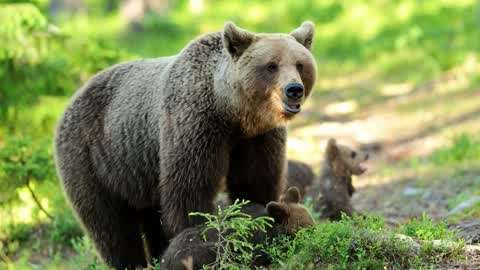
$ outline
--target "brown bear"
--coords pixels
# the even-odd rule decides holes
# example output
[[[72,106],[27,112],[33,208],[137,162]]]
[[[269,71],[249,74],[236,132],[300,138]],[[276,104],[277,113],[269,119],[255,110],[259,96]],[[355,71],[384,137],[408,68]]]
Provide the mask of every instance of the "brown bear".
[[[295,160],[288,160],[287,167],[287,188],[294,186],[298,188],[300,192],[302,200],[308,192],[313,183],[316,178],[316,176],[311,167],[307,164],[303,162]]]
[[[281,235],[294,235],[299,229],[311,226],[315,223],[310,213],[304,206],[300,204],[300,193],[296,187],[291,187],[287,191],[282,202],[269,202],[266,207],[255,203],[251,203],[241,211],[253,217],[268,216],[273,218],[274,222],[271,228],[267,229],[267,232],[259,231],[255,232],[250,241],[255,244],[260,244],[270,240],[274,237]],[[215,244],[218,239],[218,235],[215,230],[210,229],[205,232],[205,240],[202,234],[205,230],[205,226],[200,225],[186,229],[173,238],[161,261],[161,268],[171,270],[196,269],[201,269],[205,265],[209,265],[215,262],[217,254]],[[270,263],[268,257],[260,251],[256,251],[252,265],[253,267],[266,266]],[[190,266],[186,266],[187,261],[190,261]]]
[[[353,150],[349,147],[337,144],[335,139],[329,139],[327,146],[325,159],[323,163],[321,175],[319,179],[319,185],[312,187],[310,194],[314,199],[314,209],[320,213],[322,218],[327,218],[333,220],[337,220],[341,218],[342,213],[351,216],[354,211],[351,202],[351,197],[355,191],[352,182],[352,175],[361,175],[367,170],[363,163],[369,159],[368,153]]]
[[[67,198],[103,260],[111,267],[122,269],[146,265],[140,229],[141,227],[153,257],[159,257],[168,244],[168,240],[186,228],[198,224],[199,220],[188,216],[189,212],[212,212],[213,201],[219,189],[221,179],[226,179],[227,189],[232,199],[240,198],[264,205],[277,199],[284,186],[286,122],[300,112],[302,105],[311,92],[316,76],[316,65],[310,50],[314,32],[314,24],[307,22],[289,34],[255,34],[237,27],[232,23],[226,23],[222,31],[204,35],[192,41],[175,56],[134,61],[114,66],[95,75],[76,93],[58,125],[55,140],[56,166]]]

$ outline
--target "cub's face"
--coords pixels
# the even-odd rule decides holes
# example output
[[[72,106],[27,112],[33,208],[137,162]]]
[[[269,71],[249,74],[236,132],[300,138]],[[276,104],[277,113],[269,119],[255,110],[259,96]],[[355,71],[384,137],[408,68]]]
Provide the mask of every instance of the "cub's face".
[[[337,144],[334,139],[329,139],[327,147],[327,157],[335,172],[339,176],[344,176],[359,175],[363,174],[366,170],[364,163],[368,160],[369,156],[368,153],[363,152],[354,150],[349,147],[342,145]]]
[[[231,58],[231,67],[230,80],[236,89],[234,102],[240,116],[241,125],[246,134],[252,136],[263,133],[272,128],[282,125],[301,111],[302,106],[309,95],[315,82],[316,76],[316,65],[310,50],[314,32],[313,24],[307,22],[289,34],[253,34],[237,27],[230,23],[225,26],[223,39],[225,47]]]
[[[291,235],[295,234],[300,229],[312,226],[316,223],[315,222],[309,211],[300,202],[300,193],[297,187],[290,187],[284,195],[282,195],[280,202],[269,202],[267,205],[267,211],[269,216],[274,218],[275,222],[281,226],[282,230]]]

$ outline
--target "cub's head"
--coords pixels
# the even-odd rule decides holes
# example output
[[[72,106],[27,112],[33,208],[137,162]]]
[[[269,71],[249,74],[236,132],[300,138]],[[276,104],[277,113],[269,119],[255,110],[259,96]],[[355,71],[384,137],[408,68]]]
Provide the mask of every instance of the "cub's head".
[[[349,177],[352,175],[359,175],[363,174],[367,170],[363,163],[368,160],[369,156],[368,154],[360,151],[356,151],[346,146],[337,144],[335,139],[329,139],[327,146],[326,155],[327,161],[330,165],[337,177],[343,177],[341,176]]]
[[[225,24],[222,37],[224,48],[229,56],[228,80],[230,85],[235,89],[234,97],[230,97],[240,117],[240,123],[244,133],[248,136],[254,136],[265,132],[275,127],[280,126],[300,112],[304,102],[309,95],[315,82],[316,76],[316,66],[314,58],[310,51],[314,33],[314,25],[310,22],[306,22],[289,34],[255,34],[240,28],[230,22]]]
[[[281,198],[280,202],[269,202],[266,207],[268,215],[273,218],[274,218],[276,226],[280,233],[283,232],[290,235],[294,234],[299,230],[303,228],[313,226],[315,222],[309,211],[300,203],[300,193],[297,187],[290,187],[285,194]]]

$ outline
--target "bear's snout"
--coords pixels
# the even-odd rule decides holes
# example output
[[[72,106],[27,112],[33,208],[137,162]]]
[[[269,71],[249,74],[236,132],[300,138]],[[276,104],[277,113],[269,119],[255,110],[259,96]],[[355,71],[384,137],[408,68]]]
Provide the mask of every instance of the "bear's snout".
[[[285,99],[284,102],[284,107],[287,112],[291,114],[296,114],[296,113],[300,112],[301,102],[303,100],[304,94],[304,88],[302,84],[295,82],[286,85],[283,90]]]
[[[298,83],[294,82],[296,83],[290,83],[285,86],[284,91],[285,95],[288,99],[290,101],[294,102],[298,102],[303,98],[304,94],[304,88],[302,84]]]

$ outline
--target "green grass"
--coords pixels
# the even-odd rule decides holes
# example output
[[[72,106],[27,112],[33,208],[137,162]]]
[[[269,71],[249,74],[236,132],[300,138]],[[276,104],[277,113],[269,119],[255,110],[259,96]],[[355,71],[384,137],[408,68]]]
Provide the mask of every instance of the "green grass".
[[[408,223],[403,225],[399,228],[399,232],[416,239],[423,240],[434,240],[438,239],[447,240],[453,241],[455,237],[455,233],[448,229],[445,222],[435,222],[429,217],[425,213],[419,218],[413,219]]]
[[[468,161],[480,161],[480,136],[475,136],[467,134],[461,134],[454,137],[453,142],[451,146],[437,151],[432,155],[430,159],[434,162],[433,163],[439,166],[449,164],[456,164]]]
[[[463,242],[455,240],[453,232],[447,231],[445,224],[437,224],[426,218],[419,220],[414,220],[404,225],[403,229],[392,229],[386,226],[382,218],[377,216],[368,216],[364,218],[358,217],[350,218],[344,217],[340,222],[327,222],[321,223],[312,228],[299,232],[294,240],[280,239],[272,246],[268,247],[268,251],[274,259],[277,268],[282,269],[326,269],[382,269],[386,267],[387,269],[426,268],[437,264],[443,259],[460,257],[462,253]],[[450,241],[454,244],[450,246],[433,246],[428,242],[424,242],[420,240],[441,240]],[[404,232],[413,237],[405,240],[396,234]]]
[[[435,223],[426,216],[411,221],[398,228],[391,228],[385,225],[383,218],[369,215],[365,217],[344,218],[337,222],[323,222],[298,232],[295,238],[279,237],[263,249],[271,256],[273,264],[272,269],[326,269],[391,269],[428,269],[448,259],[461,260],[463,253],[463,241],[456,238],[455,234],[447,229],[445,223]],[[106,269],[96,256],[91,242],[87,237],[72,239],[72,245],[75,255],[64,259],[60,253],[56,253],[51,261],[42,261],[42,269],[54,269],[58,267],[65,269],[90,269],[95,270]],[[254,224],[252,219],[235,220],[235,227],[228,225],[230,221],[220,220],[214,224],[220,226],[228,226],[231,230],[240,232],[249,226]],[[29,265],[26,258],[30,254],[24,251],[16,262],[8,264],[4,262],[5,269],[26,269]],[[217,266],[222,269],[231,269],[228,267],[243,268],[234,262],[239,258],[229,257],[225,260],[220,260]],[[245,239],[235,238],[236,245],[249,246]],[[445,244],[436,245],[431,240],[442,240]],[[154,269],[160,269],[158,263],[154,264]],[[244,254],[246,259],[249,254]]]

